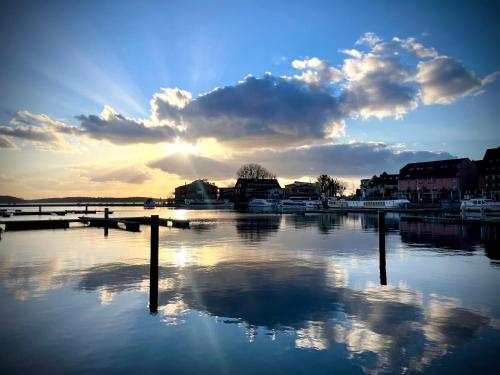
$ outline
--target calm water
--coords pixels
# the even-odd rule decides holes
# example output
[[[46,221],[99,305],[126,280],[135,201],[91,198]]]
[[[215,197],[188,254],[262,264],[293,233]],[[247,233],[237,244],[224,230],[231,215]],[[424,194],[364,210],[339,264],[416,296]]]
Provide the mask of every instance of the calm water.
[[[165,208],[146,212],[141,208],[112,208],[117,216],[158,213],[163,217],[197,218],[190,229],[160,228],[159,310],[157,314],[149,313],[149,227],[143,226],[140,234],[110,229],[108,237],[103,237],[103,229],[85,228],[3,233],[0,248],[0,363],[4,373],[87,373],[91,372],[114,373],[242,374],[271,373],[293,374],[464,373],[498,373],[500,346],[500,267],[498,243],[482,241],[481,228],[400,222],[397,215],[387,217],[387,286],[380,286],[376,215],[359,214],[339,215],[248,215],[231,212],[170,210]]]

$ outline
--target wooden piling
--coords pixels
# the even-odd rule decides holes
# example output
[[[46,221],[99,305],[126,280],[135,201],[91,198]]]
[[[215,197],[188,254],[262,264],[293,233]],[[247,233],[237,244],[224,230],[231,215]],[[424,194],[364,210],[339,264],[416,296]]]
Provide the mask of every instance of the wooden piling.
[[[39,212],[40,215],[42,211],[42,207],[40,204],[39,208],[38,212]]]
[[[108,232],[109,222],[108,224],[109,216],[109,209],[106,207],[104,211],[104,216],[105,220],[104,227],[104,236],[108,237]]]
[[[151,215],[151,223],[150,266],[150,297],[149,306],[150,312],[154,314],[157,313],[158,307],[158,269],[159,247],[159,215]]]
[[[386,264],[385,238],[385,211],[378,211],[378,223],[379,245],[379,258],[380,280],[380,285],[387,285]]]

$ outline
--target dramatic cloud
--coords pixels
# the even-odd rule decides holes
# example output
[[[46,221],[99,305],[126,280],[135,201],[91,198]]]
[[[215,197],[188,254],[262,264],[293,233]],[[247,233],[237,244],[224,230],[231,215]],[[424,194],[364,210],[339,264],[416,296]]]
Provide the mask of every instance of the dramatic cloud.
[[[392,145],[381,143],[370,143],[356,142],[358,143],[323,145],[280,151],[273,151],[261,152],[253,157],[254,161],[259,162],[283,177],[294,178],[306,175],[315,176],[321,173],[326,173],[339,176],[357,176],[377,174],[383,171],[392,172],[398,172],[406,163],[455,158],[454,156],[444,152],[414,151],[402,150]]]
[[[215,138],[222,142],[244,143],[255,146],[303,144],[323,140],[329,136],[334,136],[332,129],[339,129],[338,124],[344,116],[340,111],[337,98],[322,90],[317,90],[298,80],[289,80],[267,74],[261,78],[249,76],[234,86],[228,86],[214,90],[191,101],[181,109],[163,100],[161,96],[156,96],[153,105],[157,110],[156,115],[160,121],[175,122],[180,118],[182,122],[177,124],[186,128],[184,138],[194,139],[206,137]],[[161,117],[166,113],[168,117]]]
[[[391,116],[400,117],[408,111],[417,107],[417,99],[418,89],[412,82],[412,76],[411,69],[407,66],[403,65],[399,57],[384,57],[370,53],[358,58],[346,59],[343,66],[343,72],[347,82],[341,97],[345,106],[352,116],[360,115],[364,118],[375,117],[382,118]]]
[[[280,151],[272,150],[263,150],[257,153],[249,153],[239,154],[220,162],[210,158],[191,155],[174,154],[148,164],[151,167],[160,169],[187,179],[203,178],[207,177],[217,180],[225,180],[235,176],[235,172],[240,165],[250,162],[260,163],[283,178],[297,178],[305,176],[316,176],[322,173],[345,177],[369,176],[383,172],[396,173],[407,163],[436,160],[451,159],[455,156],[445,152],[417,151],[404,150],[393,145],[382,143],[368,143],[358,142],[347,144],[333,144],[302,147]]]
[[[458,61],[445,56],[441,56],[429,61],[422,62],[418,64],[416,79],[421,88],[422,100],[426,105],[435,104],[448,104],[460,97],[477,93],[483,85],[482,81],[471,71],[467,69]]]
[[[107,105],[99,116],[91,115],[88,116],[82,115],[76,117],[80,122],[80,127],[82,134],[98,140],[107,140],[113,143],[120,145],[138,143],[153,143],[168,142],[174,140],[177,134],[175,129],[167,125],[151,126],[147,126],[145,122],[127,118],[117,113]]]
[[[177,175],[182,178],[191,180],[208,178],[206,179],[224,180],[234,177],[237,169],[238,165],[231,161],[227,164],[210,158],[186,154],[172,154],[161,159],[150,162],[148,166],[159,169],[168,173]]]
[[[58,150],[70,148],[64,136],[83,136],[120,145],[143,143],[152,144],[176,141],[195,142],[213,138],[221,144],[234,150],[268,148],[278,149],[324,144],[345,135],[346,123],[350,118],[400,118],[420,105],[448,104],[463,96],[481,94],[485,85],[494,81],[499,73],[490,74],[482,79],[453,58],[439,55],[436,49],[425,46],[414,38],[394,37],[387,42],[372,32],[364,34],[356,43],[357,49],[340,49],[345,57],[338,67],[316,57],[292,61],[292,68],[299,72],[279,77],[268,73],[261,77],[248,76],[238,83],[213,90],[197,97],[179,88],[165,88],[154,94],[150,102],[151,116],[145,119],[133,119],[118,113],[106,105],[100,115],[78,115],[78,125],[65,125],[46,116],[20,112],[6,126],[0,126],[1,147],[13,147],[12,138],[23,139],[45,149]]]
[[[74,148],[65,140],[64,135],[76,134],[77,130],[59,121],[54,120],[45,115],[39,114],[32,114],[27,111],[20,111],[11,119],[8,125],[0,126],[0,134],[5,141],[13,145],[12,138],[16,138],[24,140],[43,150],[58,151],[68,151]]]

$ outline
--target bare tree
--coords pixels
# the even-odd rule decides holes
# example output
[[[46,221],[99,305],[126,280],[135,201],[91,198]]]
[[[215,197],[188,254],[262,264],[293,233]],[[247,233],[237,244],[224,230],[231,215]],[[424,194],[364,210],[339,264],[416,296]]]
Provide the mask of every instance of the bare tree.
[[[272,179],[276,178],[276,175],[268,170],[262,166],[258,164],[251,163],[247,164],[241,166],[236,173],[237,178],[242,178],[263,179]]]
[[[319,186],[320,190],[321,193],[326,195],[329,193],[328,188],[330,178],[327,174],[323,174],[319,176],[318,176],[316,180],[316,184]]]
[[[336,195],[342,196],[346,189],[346,187],[344,183],[343,183],[339,180],[335,178],[329,178],[328,181],[328,189],[330,196],[338,196]]]

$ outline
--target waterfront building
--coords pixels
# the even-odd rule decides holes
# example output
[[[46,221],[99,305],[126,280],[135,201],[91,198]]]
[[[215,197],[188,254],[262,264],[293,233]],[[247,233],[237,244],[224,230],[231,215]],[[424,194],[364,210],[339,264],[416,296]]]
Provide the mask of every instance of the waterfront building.
[[[294,198],[311,199],[316,200],[320,198],[320,187],[313,183],[296,181],[293,183],[285,185],[284,194],[285,198]]]
[[[219,200],[226,200],[230,202],[234,202],[235,187],[225,187],[223,188],[219,188]]]
[[[412,202],[416,202],[420,203],[425,202],[456,201],[461,199],[465,196],[474,193],[477,188],[477,167],[469,158],[463,158],[459,159],[455,159],[415,163],[408,164],[400,170],[398,185],[399,194]]]
[[[362,198],[395,198],[398,194],[398,186],[399,174],[389,174],[384,172],[378,176],[374,175],[371,179],[362,179],[360,186],[361,194]]]
[[[497,200],[500,200],[500,147],[487,149],[482,160],[474,161],[478,169],[478,189],[485,197]]]
[[[217,199],[218,192],[218,188],[215,184],[211,183],[206,180],[199,179],[194,181],[189,184],[182,185],[175,188],[175,200],[176,204],[184,203],[186,199],[200,201],[213,200]]]
[[[247,207],[250,200],[255,198],[260,199],[283,199],[283,190],[276,179],[261,179],[239,178],[236,183],[234,190],[234,199],[235,207],[240,208]]]

